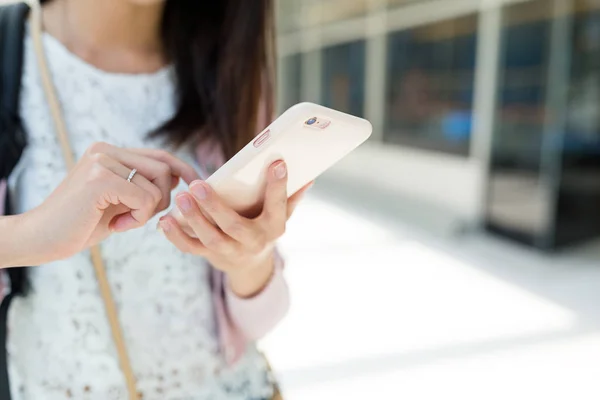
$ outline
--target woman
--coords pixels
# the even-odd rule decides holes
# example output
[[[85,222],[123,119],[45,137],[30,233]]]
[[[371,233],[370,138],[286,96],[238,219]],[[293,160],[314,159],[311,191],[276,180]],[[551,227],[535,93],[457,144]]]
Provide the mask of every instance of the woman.
[[[0,232],[12,232],[0,237],[0,268],[37,265],[28,271],[29,294],[16,298],[10,308],[8,349],[12,399],[124,399],[126,389],[87,249],[99,242],[141,399],[269,399],[272,393],[264,361],[251,343],[268,332],[287,312],[288,294],[274,246],[302,192],[287,200],[285,163],[279,161],[270,166],[264,206],[259,216],[241,216],[226,206],[201,178],[237,151],[270,120],[272,105],[271,1],[129,0],[51,0],[42,2],[43,45],[77,163],[67,172],[43,92],[30,31],[26,33],[20,111],[29,144],[8,182],[15,216],[0,218]],[[171,196],[199,239],[187,236],[172,217],[157,214],[170,207]],[[212,225],[202,211],[216,222]]]

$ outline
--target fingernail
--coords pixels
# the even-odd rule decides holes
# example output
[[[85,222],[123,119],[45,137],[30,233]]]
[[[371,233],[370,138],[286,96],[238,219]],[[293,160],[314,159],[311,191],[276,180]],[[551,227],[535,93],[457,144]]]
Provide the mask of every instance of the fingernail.
[[[167,220],[163,220],[159,221],[159,223],[160,230],[161,228],[164,233],[168,233],[171,229],[171,226],[169,221]]]
[[[189,197],[185,195],[183,196],[179,196],[176,198],[177,204],[181,211],[184,213],[190,212],[192,208],[192,204]]]
[[[162,231],[162,223],[165,219],[165,217],[163,216],[161,217],[160,217],[156,225],[156,230],[161,231]]]
[[[287,172],[287,168],[286,167],[285,162],[281,162],[280,164],[275,167],[274,173],[276,178],[278,179],[282,179],[286,176]]]
[[[203,184],[201,183],[197,183],[189,187],[191,191],[198,200],[202,200],[206,199],[207,195],[207,191]]]

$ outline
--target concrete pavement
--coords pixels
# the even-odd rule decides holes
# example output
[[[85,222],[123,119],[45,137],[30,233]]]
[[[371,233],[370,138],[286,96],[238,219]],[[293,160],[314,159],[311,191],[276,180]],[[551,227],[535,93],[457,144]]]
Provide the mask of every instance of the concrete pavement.
[[[287,400],[364,399],[376,398],[395,399],[595,399],[600,398],[600,303],[600,247],[594,246],[558,256],[545,256],[480,234],[436,235],[404,223],[379,204],[375,207],[342,200],[318,185],[297,211],[282,242],[282,249],[288,259],[286,270],[292,294],[292,309],[283,323],[261,343],[279,376]]]

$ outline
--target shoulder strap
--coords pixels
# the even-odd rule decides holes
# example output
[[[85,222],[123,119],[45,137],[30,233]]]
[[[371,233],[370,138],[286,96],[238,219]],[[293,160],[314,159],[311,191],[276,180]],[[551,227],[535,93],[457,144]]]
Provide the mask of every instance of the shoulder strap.
[[[42,41],[42,31],[41,10],[39,0],[29,0],[31,7],[31,35],[41,77],[42,84],[54,123],[57,134],[67,166],[70,170],[75,164],[75,159],[67,133],[66,125],[47,63]],[[99,246],[95,245],[90,249],[91,257],[111,331],[118,355],[120,364],[125,380],[130,400],[137,400],[138,396],[136,388],[136,381],[127,350],[116,307],[108,280]]]

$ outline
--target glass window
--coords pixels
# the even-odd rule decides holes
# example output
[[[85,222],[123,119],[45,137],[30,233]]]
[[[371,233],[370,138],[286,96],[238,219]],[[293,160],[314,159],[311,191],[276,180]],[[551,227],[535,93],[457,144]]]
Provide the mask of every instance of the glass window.
[[[504,8],[504,23],[502,39],[501,69],[488,192],[487,224],[489,229],[526,243],[545,248],[554,248],[579,242],[600,235],[600,215],[597,210],[600,199],[600,6],[597,1],[574,0],[571,14],[551,15],[552,1],[536,0]]]
[[[323,105],[358,116],[363,116],[364,100],[365,56],[365,45],[364,41],[359,41],[330,47],[324,50],[323,55],[322,91]]]
[[[471,136],[477,19],[476,14],[461,17],[390,34],[388,42],[388,78],[386,118],[384,141],[408,146],[460,155],[468,155]]]
[[[280,87],[279,104],[280,112],[284,111],[288,108],[301,101],[302,92],[301,83],[302,79],[301,77],[302,65],[301,67],[302,58],[301,54],[295,54],[281,58],[279,65],[280,82],[279,80]]]
[[[541,178],[542,146],[545,133],[548,77],[552,21],[551,16],[551,2],[544,0],[538,0],[506,7],[503,11],[503,20],[497,104],[494,129],[488,193],[488,228],[529,244],[539,243],[547,232],[550,201],[550,195]]]
[[[555,237],[556,245],[564,245],[599,236],[600,232],[600,214],[597,210],[600,203],[600,5],[598,1],[578,0],[574,2],[575,12],[570,23],[569,42],[571,58],[566,105],[565,125],[562,140],[562,156],[559,163],[561,169],[556,214],[556,228]]]
[[[504,10],[503,57],[496,127],[494,135],[488,203],[488,227],[508,236],[540,247],[553,248],[600,235],[600,217],[595,210],[600,200],[600,76],[597,71],[600,66],[600,15],[597,2],[573,1],[573,13],[554,17],[550,12],[549,1],[536,1],[509,7]]]

